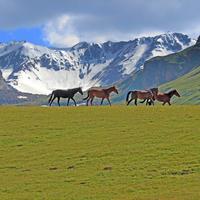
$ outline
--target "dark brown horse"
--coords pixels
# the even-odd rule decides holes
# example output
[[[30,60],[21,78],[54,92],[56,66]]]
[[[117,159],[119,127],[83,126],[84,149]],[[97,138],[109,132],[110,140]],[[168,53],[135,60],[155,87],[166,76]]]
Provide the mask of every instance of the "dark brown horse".
[[[154,93],[155,93],[159,92],[158,91],[158,88],[153,88],[149,90],[140,90],[130,91],[127,93],[126,102],[128,106],[130,104],[132,100],[135,100],[135,104],[137,107],[137,99],[141,99],[145,101],[147,100],[148,103],[150,99],[151,102],[154,102],[155,98],[154,99]],[[131,98],[129,101],[129,97],[131,94]],[[154,92],[153,94],[153,90]]]
[[[170,106],[171,105],[170,101],[173,95],[180,97],[180,94],[176,91],[178,90],[173,89],[175,90],[172,90],[167,93],[159,93],[155,91],[153,91],[154,96],[157,101],[162,102],[164,103],[161,105],[165,105],[167,102]]]
[[[83,94],[83,92],[81,87],[77,88],[76,88],[65,90],[54,90],[51,95],[48,102],[51,107],[52,102],[55,100],[56,97],[58,101],[57,100],[59,107],[60,105],[60,98],[68,98],[67,105],[68,107],[70,99],[72,99],[76,107],[76,102],[73,97],[74,97],[74,96],[78,91],[82,96]]]
[[[114,93],[118,94],[118,91],[115,86],[111,86],[113,87],[105,88],[97,87],[93,87],[88,90],[88,94],[86,98],[82,99],[85,100],[87,100],[87,107],[90,99],[90,102],[91,106],[94,98],[95,97],[103,99],[101,101],[101,105],[102,105],[105,98],[106,98],[110,105],[111,107],[111,101],[110,103],[109,97],[111,92],[116,92]]]

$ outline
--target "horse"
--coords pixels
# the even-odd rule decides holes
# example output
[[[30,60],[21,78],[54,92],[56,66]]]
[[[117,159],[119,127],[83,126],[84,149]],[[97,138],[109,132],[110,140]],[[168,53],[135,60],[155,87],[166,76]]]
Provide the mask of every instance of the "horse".
[[[82,99],[85,100],[87,100],[86,106],[87,104],[87,107],[90,99],[90,102],[91,106],[94,98],[94,97],[101,98],[102,98],[100,105],[102,105],[105,98],[106,98],[109,103],[110,107],[111,105],[111,101],[110,103],[109,97],[111,92],[116,92],[114,93],[118,94],[118,91],[115,86],[111,86],[113,87],[105,88],[97,87],[93,87],[88,90],[88,94],[86,98]]]
[[[131,103],[132,100],[135,100],[135,104],[137,107],[137,99],[140,99],[145,100],[143,102],[147,100],[146,105],[147,105],[150,99],[151,103],[153,103],[155,99],[153,91],[156,92],[158,92],[158,88],[152,88],[149,90],[141,90],[129,91],[127,94],[126,98],[126,102],[127,106]],[[131,98],[129,101],[129,96],[131,93]]]
[[[172,97],[172,96],[176,95],[174,96],[180,97],[180,95],[176,89],[174,89],[166,93],[159,93],[155,91],[153,91],[154,95],[156,100],[160,102],[163,102],[162,106],[163,104],[164,106],[167,102],[170,106],[171,105],[170,101]]]
[[[81,87],[77,87],[79,88],[75,88],[66,90],[60,90],[62,89],[55,90],[52,92],[48,102],[50,107],[52,103],[55,99],[56,97],[57,99],[58,104],[60,107],[60,98],[68,98],[67,105],[68,107],[70,99],[72,99],[76,107],[76,102],[73,97],[74,97],[74,96],[78,91],[82,96],[83,94],[83,92]]]

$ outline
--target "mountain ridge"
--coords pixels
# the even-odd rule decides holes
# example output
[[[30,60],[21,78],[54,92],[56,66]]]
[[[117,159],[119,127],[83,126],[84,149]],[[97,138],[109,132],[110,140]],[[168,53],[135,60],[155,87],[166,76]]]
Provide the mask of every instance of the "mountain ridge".
[[[129,41],[113,42],[109,41],[101,44],[97,43],[92,43],[82,42],[70,48],[63,50],[56,50],[49,48],[31,44],[24,41],[22,42],[15,42],[8,44],[4,44],[0,45],[0,69],[2,72],[3,77],[7,83],[19,91],[22,92],[37,94],[49,94],[52,90],[57,88],[66,89],[73,87],[82,86],[84,90],[95,85],[101,85],[103,86],[113,84],[120,80],[124,80],[131,75],[134,71],[141,70],[146,60],[158,55],[165,55],[179,51],[193,44],[195,42],[186,35],[179,33],[169,33],[167,34],[160,35],[153,37],[143,37]]]

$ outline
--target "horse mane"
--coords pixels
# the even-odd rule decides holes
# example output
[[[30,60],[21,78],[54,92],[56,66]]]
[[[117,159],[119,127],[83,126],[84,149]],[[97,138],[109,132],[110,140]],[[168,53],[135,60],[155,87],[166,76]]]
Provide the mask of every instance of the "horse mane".
[[[105,88],[103,88],[101,89],[108,90],[115,87],[116,86],[109,86],[108,88],[108,86]]]
[[[176,89],[172,89],[174,90],[170,90],[169,92],[165,93],[167,95],[171,97],[176,91]]]
[[[76,90],[77,89],[81,89],[81,87],[75,87],[77,88],[72,88],[70,89]]]

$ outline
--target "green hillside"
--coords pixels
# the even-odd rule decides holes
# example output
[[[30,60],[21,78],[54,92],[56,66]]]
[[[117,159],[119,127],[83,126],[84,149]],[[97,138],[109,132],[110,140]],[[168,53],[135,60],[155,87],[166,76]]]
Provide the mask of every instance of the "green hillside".
[[[161,91],[165,91],[169,90],[173,88],[177,89],[181,95],[181,98],[176,98],[178,97],[173,98],[173,102],[181,104],[200,104],[200,67],[197,68],[189,73],[175,80],[162,85],[160,86]]]

